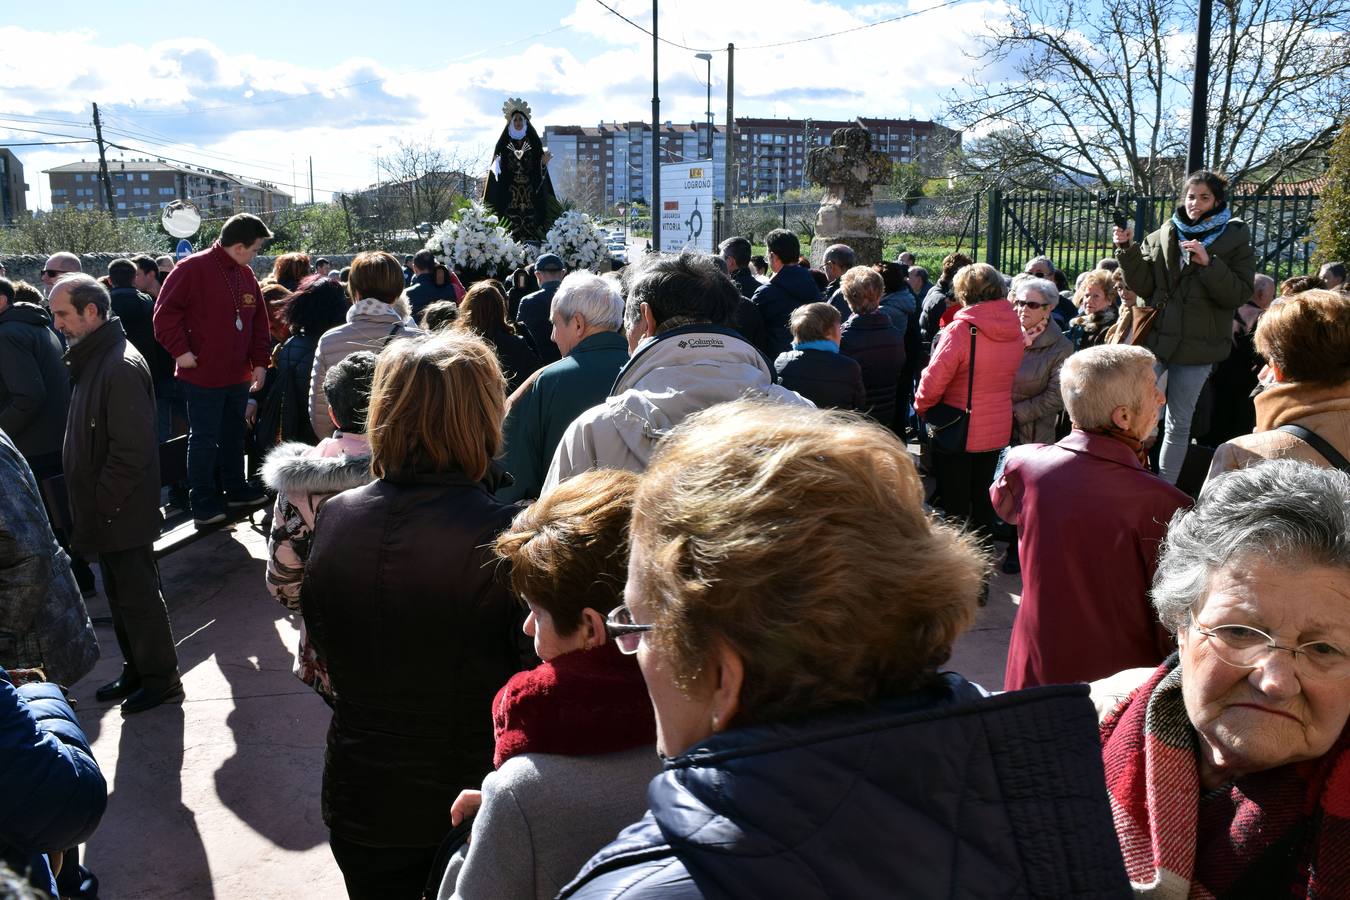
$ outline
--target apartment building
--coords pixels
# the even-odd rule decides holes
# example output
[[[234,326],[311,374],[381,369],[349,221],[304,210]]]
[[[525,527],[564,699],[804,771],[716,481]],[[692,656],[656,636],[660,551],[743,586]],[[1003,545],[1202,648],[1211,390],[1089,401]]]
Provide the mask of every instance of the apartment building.
[[[113,192],[114,214],[119,217],[143,217],[155,214],[174,199],[190,200],[206,215],[228,215],[244,212],[260,215],[291,206],[291,196],[270,183],[244,178],[219,171],[149,159],[109,160],[108,167]],[[103,209],[106,204],[97,160],[66,164],[45,171],[49,178],[52,208]]]

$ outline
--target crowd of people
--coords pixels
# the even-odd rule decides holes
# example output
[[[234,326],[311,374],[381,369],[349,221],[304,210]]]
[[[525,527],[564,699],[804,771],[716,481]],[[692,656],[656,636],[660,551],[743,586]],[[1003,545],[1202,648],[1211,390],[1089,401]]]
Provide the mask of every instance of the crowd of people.
[[[267,504],[266,588],[300,623],[294,672],[332,709],[319,806],[351,898],[1066,896],[1350,897],[1350,299],[1341,265],[1278,285],[1256,271],[1248,227],[1229,213],[1224,179],[1204,170],[1185,178],[1173,218],[1142,240],[1118,227],[1115,256],[1070,281],[1043,255],[1012,274],[954,252],[933,281],[911,256],[868,265],[838,243],[812,268],[791,231],[770,232],[762,271],[746,238],[726,239],[716,255],[652,253],[618,273],[571,272],[551,253],[509,279],[464,284],[430,254],[361,253],[343,270],[289,253],[259,282],[250,263],[272,234],[255,216],[232,217],[214,246],[167,267],[145,256],[111,263],[104,286],[67,253],[47,260],[44,296],[0,278],[0,856],[36,888],[71,898],[97,891],[75,848],[98,827],[107,787],[62,688],[86,676],[99,656],[78,561],[99,563],[123,669],[95,695],[130,716],[185,697],[153,554],[164,505],[183,505],[202,530]],[[997,541],[1023,584],[1000,692],[990,692],[945,666],[988,598]],[[159,479],[158,446],[182,432],[188,439],[186,498]],[[70,508],[54,516],[49,483],[63,478]]]

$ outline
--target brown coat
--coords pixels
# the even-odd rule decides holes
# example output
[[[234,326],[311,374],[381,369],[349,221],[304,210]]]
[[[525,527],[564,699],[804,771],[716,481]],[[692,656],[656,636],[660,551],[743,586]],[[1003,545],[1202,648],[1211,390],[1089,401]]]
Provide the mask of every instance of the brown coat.
[[[1208,476],[1212,478],[1225,472],[1251,466],[1268,459],[1292,459],[1330,468],[1330,463],[1313,447],[1293,435],[1276,430],[1287,424],[1298,424],[1316,433],[1343,455],[1350,459],[1350,382],[1332,385],[1291,382],[1269,386],[1255,398],[1257,424],[1255,433],[1238,437],[1219,446],[1215,453]]]
[[[154,544],[161,526],[156,408],[149,368],[143,357],[128,341],[119,319],[115,317],[68,349],[64,359],[71,372],[72,386],[63,455],[63,466],[74,524],[73,547],[86,556]]]

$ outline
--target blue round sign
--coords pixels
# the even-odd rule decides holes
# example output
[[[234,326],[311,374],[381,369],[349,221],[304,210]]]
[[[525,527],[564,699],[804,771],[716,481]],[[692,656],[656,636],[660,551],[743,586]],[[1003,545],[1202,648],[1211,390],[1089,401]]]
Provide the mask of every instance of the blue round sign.
[[[180,261],[193,253],[193,247],[190,241],[181,238],[176,247],[175,255],[176,261]]]

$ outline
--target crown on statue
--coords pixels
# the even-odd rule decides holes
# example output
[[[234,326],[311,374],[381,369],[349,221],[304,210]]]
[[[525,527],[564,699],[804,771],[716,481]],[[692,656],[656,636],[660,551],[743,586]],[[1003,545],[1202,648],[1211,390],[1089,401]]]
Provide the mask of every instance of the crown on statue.
[[[502,111],[505,119],[510,120],[514,114],[518,112],[527,119],[531,119],[531,111],[529,105],[521,98],[510,98],[503,104]]]

